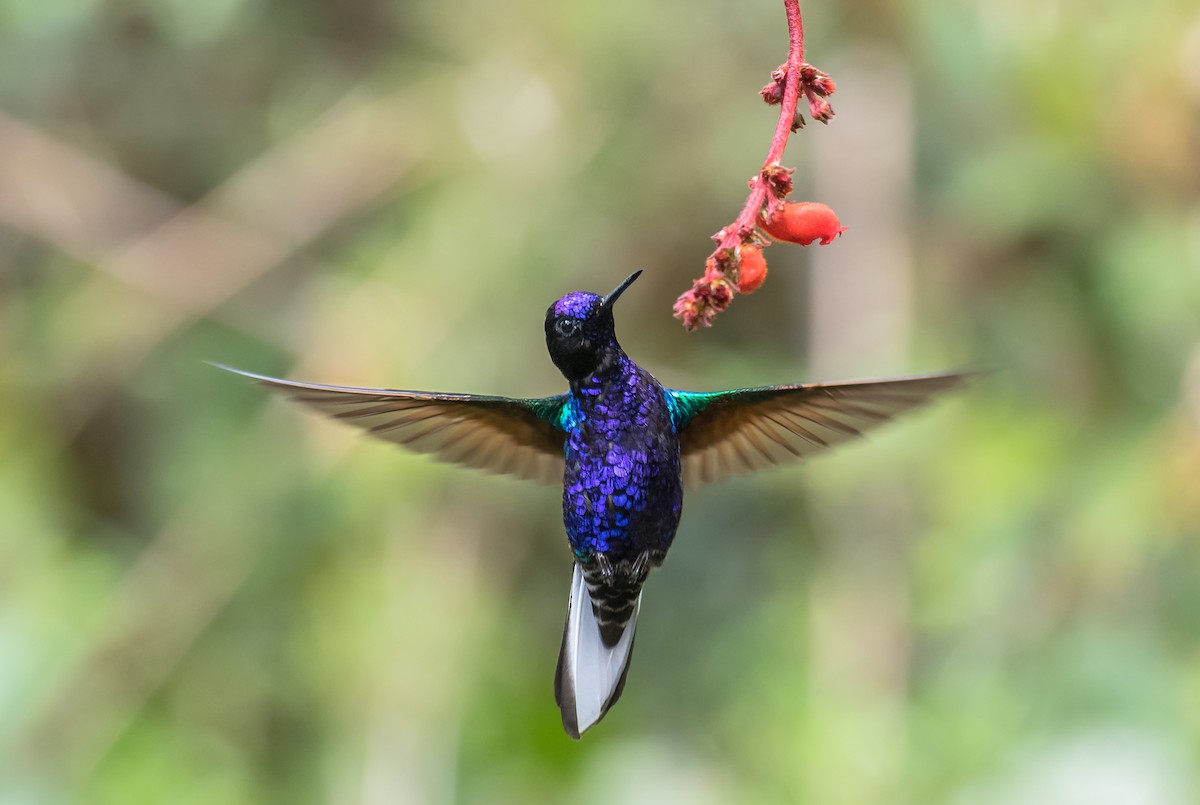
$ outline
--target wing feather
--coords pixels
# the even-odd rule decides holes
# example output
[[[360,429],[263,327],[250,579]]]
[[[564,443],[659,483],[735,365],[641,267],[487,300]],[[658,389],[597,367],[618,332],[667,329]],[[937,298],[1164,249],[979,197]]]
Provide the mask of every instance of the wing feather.
[[[797,460],[857,437],[901,413],[919,406],[938,393],[964,386],[972,376],[964,373],[946,373],[894,379],[753,388],[707,394],[671,391],[686,414],[680,424],[681,453],[685,483],[690,486]]]
[[[268,388],[331,417],[365,430],[370,435],[443,460],[494,473],[509,474],[543,483],[560,483],[563,472],[565,434],[555,423],[567,395],[536,399],[517,399],[472,395],[336,386],[289,381],[217,365],[221,368],[250,378]]]
[[[734,451],[737,455],[745,472],[753,472],[757,467],[756,461],[750,450],[743,431],[738,433],[735,438],[729,440]]]
[[[800,453],[789,441],[776,439],[762,423],[754,421],[752,430],[757,432],[757,435],[749,434],[756,445],[768,460],[768,464],[775,464],[801,457]]]

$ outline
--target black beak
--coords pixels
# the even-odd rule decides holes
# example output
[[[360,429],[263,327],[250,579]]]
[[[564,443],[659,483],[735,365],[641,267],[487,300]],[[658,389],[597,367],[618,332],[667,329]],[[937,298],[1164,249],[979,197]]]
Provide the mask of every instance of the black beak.
[[[609,310],[626,289],[634,283],[642,273],[642,268],[634,272],[617,287],[603,298],[601,306],[604,309]]]

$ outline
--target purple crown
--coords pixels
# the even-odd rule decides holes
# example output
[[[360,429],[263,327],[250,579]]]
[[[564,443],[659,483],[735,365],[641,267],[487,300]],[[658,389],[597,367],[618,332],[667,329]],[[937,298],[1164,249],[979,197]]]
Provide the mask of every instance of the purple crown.
[[[560,298],[554,305],[554,312],[556,316],[568,316],[576,318],[585,318],[592,314],[601,302],[602,298],[595,294],[583,292],[572,292]]]

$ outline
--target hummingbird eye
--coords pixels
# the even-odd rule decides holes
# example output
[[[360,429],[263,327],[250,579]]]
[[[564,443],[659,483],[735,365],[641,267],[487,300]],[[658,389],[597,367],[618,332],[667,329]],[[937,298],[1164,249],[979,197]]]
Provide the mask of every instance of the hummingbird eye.
[[[577,335],[580,329],[580,323],[577,319],[571,318],[564,318],[557,321],[555,325],[556,332],[563,337],[571,337]]]

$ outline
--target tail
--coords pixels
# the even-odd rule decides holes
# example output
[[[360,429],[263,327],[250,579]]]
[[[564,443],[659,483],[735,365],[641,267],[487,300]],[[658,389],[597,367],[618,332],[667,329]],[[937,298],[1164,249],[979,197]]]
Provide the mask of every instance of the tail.
[[[580,566],[575,563],[568,612],[555,679],[555,699],[560,708],[565,731],[575,739],[600,720],[621,695],[633,647],[640,601],[640,591],[636,595],[623,631],[609,623],[605,624],[606,637],[614,638],[611,645],[606,644],[594,610],[592,597]]]

